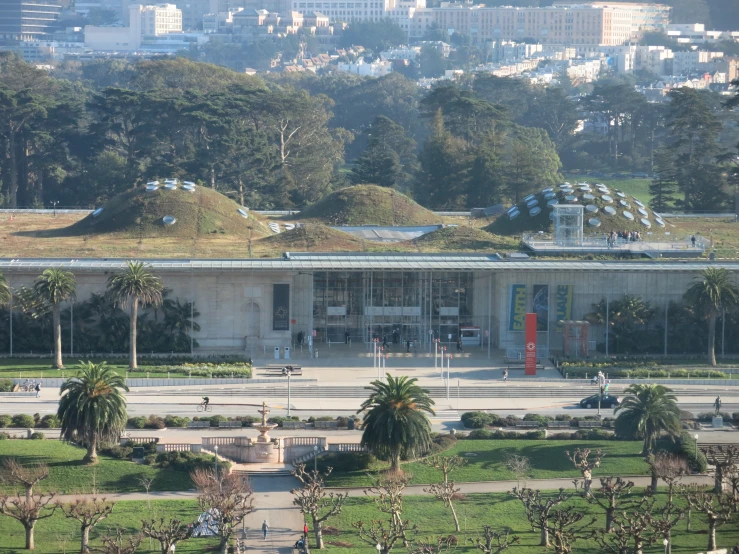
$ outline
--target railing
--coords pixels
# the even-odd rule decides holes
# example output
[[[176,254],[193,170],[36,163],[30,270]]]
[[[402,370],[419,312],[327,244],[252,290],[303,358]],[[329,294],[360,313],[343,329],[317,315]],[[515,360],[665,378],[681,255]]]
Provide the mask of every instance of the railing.
[[[329,444],[328,450],[334,452],[365,452],[368,450],[359,443],[340,443],[338,444]]]
[[[232,445],[236,443],[236,437],[202,437],[202,447],[211,446]]]
[[[324,444],[324,439],[320,437],[289,437],[284,439],[284,445],[286,448],[300,446],[312,446],[316,445],[321,446]]]
[[[186,452],[195,451],[194,446],[199,450],[200,445],[196,445],[180,443],[169,443],[167,444],[161,444],[157,445],[157,452]]]
[[[138,436],[134,437],[122,437],[122,444],[143,444],[158,443],[160,439],[159,437],[143,437]]]

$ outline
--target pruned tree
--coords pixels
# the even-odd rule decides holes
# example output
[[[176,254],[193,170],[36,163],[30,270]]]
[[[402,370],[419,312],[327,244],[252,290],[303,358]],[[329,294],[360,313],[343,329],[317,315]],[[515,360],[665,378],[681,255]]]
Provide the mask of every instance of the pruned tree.
[[[316,470],[306,471],[305,464],[298,464],[292,473],[302,483],[302,487],[290,490],[294,497],[293,503],[300,508],[301,513],[311,518],[316,542],[316,546],[319,550],[324,548],[322,529],[325,521],[332,517],[340,514],[349,493],[332,492],[328,493],[325,487],[325,478],[329,476],[333,469],[329,467],[324,474]]]
[[[574,467],[581,471],[584,481],[584,492],[587,493],[590,491],[592,480],[592,471],[600,466],[601,459],[604,455],[601,449],[593,451],[588,448],[581,449],[577,447],[572,455],[569,451],[565,451],[567,458],[573,463]],[[593,459],[589,459],[592,453]]]
[[[70,503],[66,504],[60,503],[59,506],[66,518],[73,519],[79,522],[81,533],[81,547],[80,552],[84,554],[89,552],[89,531],[112,514],[115,503],[109,502],[104,498],[94,497],[90,499],[86,499],[79,498]]]
[[[113,530],[108,530],[101,538],[102,545],[98,547],[94,547],[89,550],[92,552],[98,552],[104,554],[134,554],[143,540],[142,534],[127,535],[122,527],[117,527]]]
[[[424,464],[441,471],[443,476],[442,482],[437,484],[433,484],[423,490],[443,502],[444,505],[451,510],[455,525],[455,531],[460,533],[460,527],[458,518],[453,503],[454,496],[462,489],[455,488],[455,482],[449,480],[449,474],[466,463],[466,460],[458,456],[451,456],[447,457],[437,456],[433,456],[422,460]]]
[[[483,525],[483,536],[475,539],[470,538],[469,541],[485,554],[500,554],[511,546],[520,542],[520,538],[516,535],[512,535],[512,530],[509,528],[504,528],[500,531],[496,531],[490,525]]]
[[[198,493],[198,504],[201,511],[210,513],[220,540],[219,547],[221,554],[227,554],[231,537],[247,515],[253,511],[253,492],[247,480],[240,477],[235,474],[216,474],[213,470],[197,469],[190,476]]]
[[[559,488],[558,494],[543,496],[541,491],[524,488],[520,489],[514,488],[511,493],[515,497],[519,499],[523,504],[527,518],[533,530],[540,530],[540,546],[550,547],[549,522],[549,518],[554,507],[559,505],[568,500],[572,495],[565,493],[563,488]]]
[[[694,483],[689,483],[687,484],[679,484],[678,489],[679,493],[683,496],[687,505],[686,514],[686,531],[691,531],[692,515],[692,507],[687,499],[690,495],[694,495],[704,490],[701,485]]]
[[[378,479],[377,484],[365,490],[365,494],[372,497],[379,511],[390,516],[389,521],[373,520],[368,524],[362,521],[354,522],[353,526],[358,532],[360,540],[374,547],[380,545],[380,554],[388,554],[400,539],[406,549],[411,542],[410,533],[415,532],[416,526],[402,518],[403,504],[403,491],[411,479],[408,474],[402,474],[395,473]]]
[[[532,470],[530,460],[528,457],[516,454],[509,454],[506,458],[505,467],[514,474],[516,479],[518,488],[527,487],[528,481],[531,477],[531,472]]]
[[[0,495],[0,514],[13,518],[22,524],[25,530],[25,549],[30,550],[35,550],[34,532],[35,526],[38,521],[53,516],[57,506],[53,502],[55,495],[54,493],[44,494],[29,494],[26,492],[13,496],[7,495]]]
[[[555,554],[571,554],[574,543],[578,540],[586,537],[589,533],[589,528],[596,521],[596,517],[586,523],[582,523],[586,516],[584,512],[577,511],[572,509],[558,509],[552,511],[547,521],[547,525],[549,529],[549,533],[552,538],[553,546]]]
[[[172,519],[166,520],[163,517],[158,520],[153,519],[142,521],[142,532],[144,536],[157,540],[160,544],[160,550],[161,554],[168,554],[172,551],[172,547],[182,541],[186,540],[191,537],[192,529],[188,525],[177,519]]]
[[[730,520],[737,508],[736,503],[731,495],[714,493],[703,491],[698,491],[687,496],[687,500],[691,508],[702,513],[706,516],[708,524],[708,541],[707,550],[716,550],[716,530],[725,523]]]
[[[684,511],[675,512],[674,506],[668,504],[663,509],[659,517],[650,514],[650,523],[655,534],[662,537],[667,541],[665,548],[665,554],[671,554],[672,543],[671,536],[672,530],[685,515]]]
[[[683,476],[689,474],[689,468],[685,459],[662,450],[653,455],[648,457],[648,462],[650,466],[652,475],[652,482],[651,486],[652,492],[656,492],[657,488],[657,480],[661,479],[668,485],[668,505],[672,506],[674,497],[674,491],[680,480]]]
[[[410,550],[410,554],[448,554],[458,543],[458,538],[453,535],[449,535],[445,536],[440,536],[435,539],[432,536],[421,540]]]
[[[703,450],[709,464],[715,466],[715,471],[714,492],[722,495],[725,491],[725,477],[735,472],[736,468],[739,463],[739,447],[732,445],[719,445],[715,446],[710,446]]]
[[[606,513],[605,531],[610,533],[613,529],[613,521],[618,509],[620,508],[621,499],[629,494],[634,486],[633,481],[626,481],[619,477],[609,477],[605,478],[600,478],[601,487],[594,492],[592,489],[584,493],[584,497],[588,503],[599,505]],[[576,480],[575,484],[578,484]]]
[[[7,458],[3,460],[1,473],[0,474],[0,481],[4,484],[15,487],[20,485],[24,488],[27,498],[30,499],[33,495],[33,488],[40,482],[48,478],[49,474],[48,466],[44,464],[39,464],[23,465],[15,458]]]
[[[604,550],[613,554],[643,554],[644,547],[653,543],[656,539],[656,535],[651,532],[651,524],[650,513],[654,504],[654,498],[643,497],[638,508],[634,510],[620,512],[614,517],[612,531],[608,532],[602,529],[592,531],[592,537]]]
[[[139,484],[144,488],[146,492],[147,502],[147,507],[150,512],[151,510],[151,503],[149,495],[152,486],[155,480],[155,478],[143,477],[138,479]]]

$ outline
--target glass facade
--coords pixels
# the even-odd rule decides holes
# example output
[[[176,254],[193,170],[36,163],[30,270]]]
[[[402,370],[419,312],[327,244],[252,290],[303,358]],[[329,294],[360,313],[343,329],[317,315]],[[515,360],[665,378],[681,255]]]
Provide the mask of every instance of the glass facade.
[[[386,339],[388,343],[401,344],[409,340],[421,345],[428,344],[431,338],[440,338],[442,342],[455,342],[460,335],[460,328],[473,324],[473,277],[471,272],[404,272],[394,271],[348,272],[314,272],[313,287],[313,322],[317,342],[345,342],[348,335],[354,343]]]

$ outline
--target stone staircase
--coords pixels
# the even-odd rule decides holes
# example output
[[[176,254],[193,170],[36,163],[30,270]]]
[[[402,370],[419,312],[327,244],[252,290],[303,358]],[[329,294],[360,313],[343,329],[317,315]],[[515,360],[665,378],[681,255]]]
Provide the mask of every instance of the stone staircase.
[[[293,464],[234,464],[232,467],[231,473],[241,476],[249,477],[253,476],[268,477],[277,477],[292,476]]]

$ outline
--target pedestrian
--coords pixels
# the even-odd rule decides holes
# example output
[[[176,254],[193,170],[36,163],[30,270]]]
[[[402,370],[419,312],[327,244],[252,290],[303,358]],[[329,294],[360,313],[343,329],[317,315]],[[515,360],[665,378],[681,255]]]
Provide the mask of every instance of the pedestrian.
[[[456,348],[458,353],[460,352],[464,352],[463,348],[462,341],[461,337],[457,339]]]
[[[303,346],[302,345],[304,341],[304,332],[302,331],[300,331],[297,336],[297,341],[299,346]]]
[[[263,532],[263,536],[264,540],[266,540],[269,527],[265,518],[261,527],[261,528]]]
[[[36,394],[36,398],[39,398],[40,396],[41,386],[40,388],[40,383],[38,384],[36,384],[35,388]]]
[[[307,521],[306,523],[305,521],[303,530],[304,540],[305,541],[307,542],[308,528]]]
[[[692,247],[695,247],[696,243],[696,239],[694,235],[692,237],[691,235],[691,239]]]
[[[410,353],[410,349],[411,343],[410,339],[407,339],[406,341],[407,353]]]
[[[346,331],[345,332],[345,344],[349,344],[349,338],[350,334],[348,330]]]
[[[503,381],[506,382],[507,382],[508,376],[508,368],[505,368],[503,371]]]
[[[382,344],[383,348],[388,348],[387,336],[384,334],[383,333],[382,340]]]

